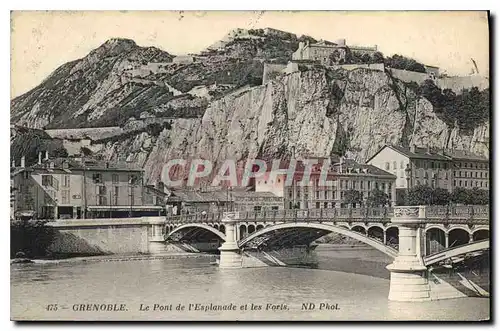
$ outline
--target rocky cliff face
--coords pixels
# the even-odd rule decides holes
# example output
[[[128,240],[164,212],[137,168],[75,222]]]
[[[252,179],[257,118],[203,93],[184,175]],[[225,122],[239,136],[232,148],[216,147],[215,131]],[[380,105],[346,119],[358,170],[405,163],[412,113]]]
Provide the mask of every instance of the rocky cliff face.
[[[395,82],[383,72],[361,69],[349,72],[342,71],[332,72],[322,69],[292,73],[262,86],[250,88],[242,92],[231,94],[210,103],[202,119],[177,120],[170,130],[165,129],[150,143],[150,138],[142,135],[107,148],[107,157],[114,158],[120,155],[139,155],[137,159],[146,170],[150,183],[160,180],[163,165],[172,158],[200,158],[219,161],[229,158],[240,160],[251,158],[267,158],[289,156],[293,147],[299,157],[324,157],[334,154],[348,154],[363,162],[385,144],[412,144],[444,148],[460,148],[488,155],[489,124],[478,126],[472,135],[461,134],[457,128],[449,128],[434,113],[431,104],[426,100],[418,97],[400,81]],[[147,154],[141,152],[141,141],[152,147]]]
[[[465,149],[485,155],[489,154],[489,122],[480,124],[471,132],[464,132],[456,128],[447,126],[436,114],[431,103],[418,95],[413,86],[391,77],[390,73],[366,69],[336,70],[319,66],[304,66],[297,72],[278,76],[262,86],[257,78],[262,74],[263,61],[282,60],[290,56],[298,40],[295,36],[288,36],[284,39],[258,34],[249,39],[234,39],[225,43],[223,49],[212,50],[198,56],[195,62],[186,64],[171,63],[172,55],[154,48],[143,48],[128,40],[111,40],[82,59],[63,65],[35,89],[13,100],[11,105],[12,123],[35,128],[45,127],[66,128],[119,125],[123,127],[123,134],[95,142],[90,146],[95,156],[110,160],[126,159],[145,169],[148,182],[159,182],[163,165],[172,158],[201,158],[219,162],[227,158],[243,161],[249,158],[279,158],[290,156],[293,148],[297,156],[310,157],[324,157],[332,155],[349,155],[363,162],[385,144],[396,144]],[[132,117],[150,122],[169,120],[171,125],[144,129],[128,129]]]

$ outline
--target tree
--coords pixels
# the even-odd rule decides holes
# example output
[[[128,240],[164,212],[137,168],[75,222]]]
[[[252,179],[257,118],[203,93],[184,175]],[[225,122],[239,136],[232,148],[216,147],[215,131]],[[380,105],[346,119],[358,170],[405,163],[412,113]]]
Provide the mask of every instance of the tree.
[[[460,204],[469,204],[470,199],[469,192],[467,189],[459,187],[458,187],[453,190],[453,191],[451,195],[451,200],[453,203]]]
[[[344,192],[344,203],[354,206],[356,204],[362,204],[363,199],[361,194],[360,192],[356,190],[351,189]]]
[[[489,191],[481,189],[475,187],[471,189],[461,188],[457,188],[452,192],[451,197],[451,201],[456,204],[473,205],[485,205],[489,204]]]
[[[389,202],[389,200],[388,195],[384,192],[376,188],[376,189],[372,190],[369,197],[368,197],[366,202],[369,207],[382,207],[386,206]]]
[[[384,63],[384,57],[382,53],[380,52],[375,52],[372,57],[372,63]]]
[[[440,188],[436,188],[432,190],[431,201],[431,205],[445,205],[449,204],[450,200],[450,194],[447,189]]]
[[[428,186],[421,185],[413,187],[409,190],[408,197],[408,205],[444,205],[448,204],[450,200],[450,196],[448,191],[444,189],[440,188],[432,188]]]

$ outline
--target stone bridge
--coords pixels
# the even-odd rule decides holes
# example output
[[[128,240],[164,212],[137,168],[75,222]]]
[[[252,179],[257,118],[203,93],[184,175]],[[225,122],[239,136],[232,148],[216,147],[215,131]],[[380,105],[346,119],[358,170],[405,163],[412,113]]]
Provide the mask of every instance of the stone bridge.
[[[332,232],[357,240],[373,247],[393,258],[394,262],[387,267],[391,274],[391,281],[389,299],[399,301],[423,301],[431,299],[427,267],[463,254],[489,249],[489,206],[402,206],[393,208],[281,210],[260,212],[232,212],[209,214],[195,214],[168,217],[164,224],[152,224],[150,242],[164,245],[164,241],[213,241],[220,248],[219,268],[242,268],[242,253],[249,250],[263,251],[309,245],[321,237]]]
[[[225,214],[235,220],[235,237],[241,248],[254,249],[269,249],[309,244],[315,240],[329,233],[334,232],[357,240],[372,246],[391,256],[397,251],[399,243],[398,224],[391,222],[395,211],[391,208],[372,208],[344,209],[334,209],[282,210],[258,212],[233,212]],[[489,238],[489,206],[461,206],[455,207],[425,206],[425,221],[420,225],[422,240],[422,256],[433,254],[442,250]],[[203,241],[201,240],[226,242],[226,226],[223,220],[225,213],[220,213],[196,214],[167,217],[164,230],[159,228],[156,232],[161,234],[159,240],[164,241],[163,233],[170,240],[190,242]]]

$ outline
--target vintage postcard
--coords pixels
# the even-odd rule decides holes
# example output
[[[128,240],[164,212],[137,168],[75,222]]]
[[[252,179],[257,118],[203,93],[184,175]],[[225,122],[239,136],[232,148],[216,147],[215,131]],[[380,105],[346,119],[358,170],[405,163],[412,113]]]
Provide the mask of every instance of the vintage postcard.
[[[11,320],[24,321],[490,321],[490,149],[489,12],[483,11],[346,11],[12,11],[11,16],[10,191]]]

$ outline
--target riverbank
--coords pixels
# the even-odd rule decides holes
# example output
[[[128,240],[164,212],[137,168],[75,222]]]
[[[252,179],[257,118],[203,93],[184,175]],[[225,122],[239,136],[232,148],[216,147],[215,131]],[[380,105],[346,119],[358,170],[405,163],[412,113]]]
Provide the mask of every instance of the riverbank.
[[[73,263],[96,262],[106,262],[129,261],[157,260],[161,260],[183,258],[197,258],[211,256],[215,256],[214,254],[198,253],[187,253],[172,253],[161,255],[100,255],[96,256],[74,257],[63,259],[33,259],[31,264],[58,264]],[[11,259],[11,265],[14,264],[15,259]]]
[[[81,262],[104,262],[127,261],[154,260],[159,260],[181,258],[193,258],[209,256],[217,256],[217,254],[209,253],[176,252],[175,252],[169,252],[159,255],[137,254],[118,255],[120,254],[112,255],[100,255],[84,256],[55,259],[31,259],[29,263],[42,264],[78,263]],[[372,250],[371,246],[360,244],[336,244],[322,243],[317,246],[315,250],[320,252],[327,251],[345,251]],[[17,264],[16,259],[11,259],[11,264]]]

